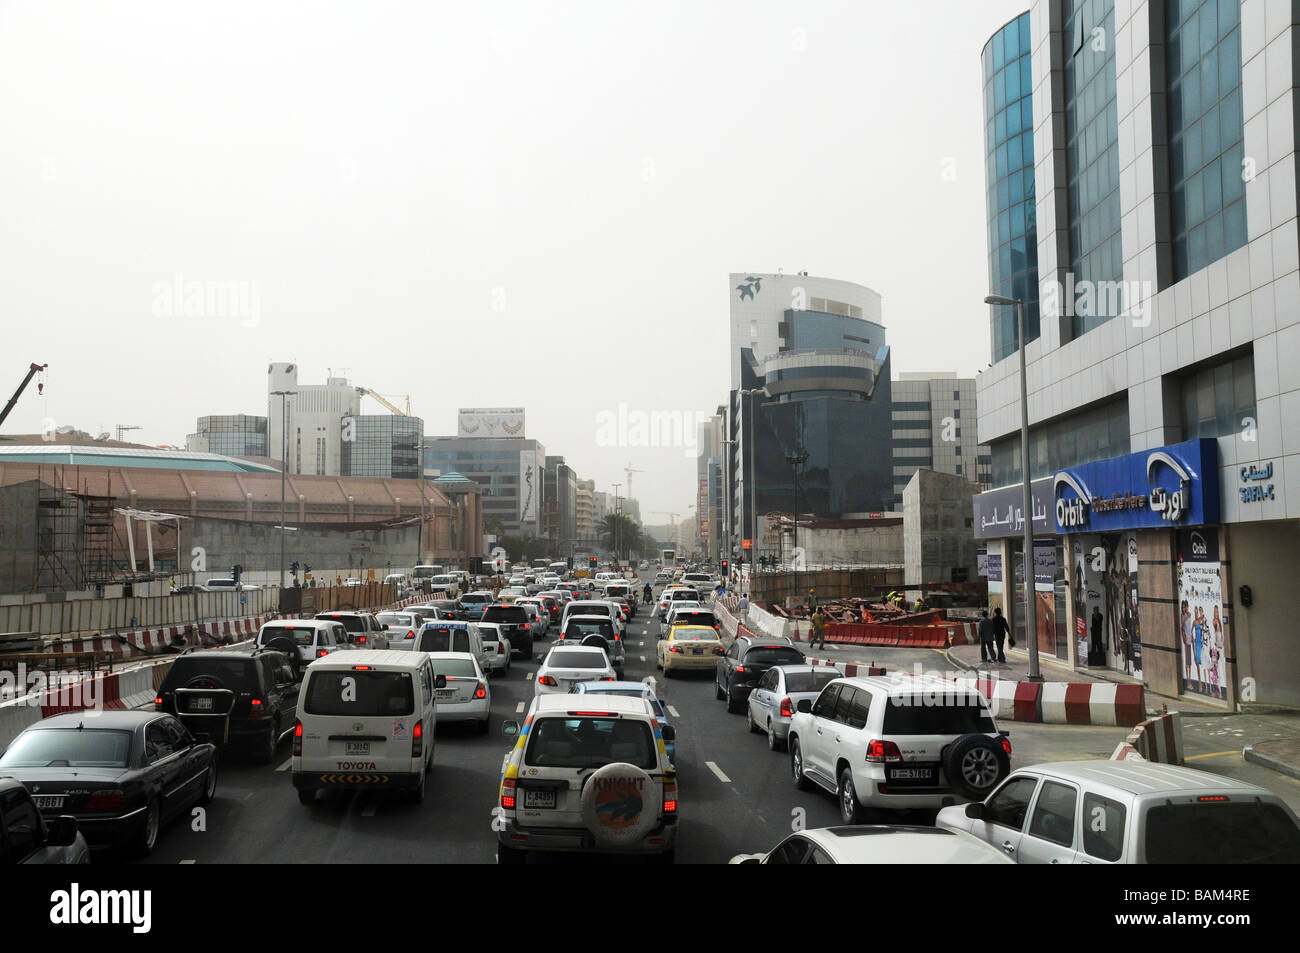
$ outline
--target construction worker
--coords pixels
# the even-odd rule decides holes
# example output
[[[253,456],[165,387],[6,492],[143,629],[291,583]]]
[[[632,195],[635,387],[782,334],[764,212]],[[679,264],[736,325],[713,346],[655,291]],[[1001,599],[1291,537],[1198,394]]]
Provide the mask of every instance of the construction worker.
[[[810,614],[816,612],[818,605],[818,601],[815,593],[815,589],[810,588],[806,602],[806,605],[810,613]]]

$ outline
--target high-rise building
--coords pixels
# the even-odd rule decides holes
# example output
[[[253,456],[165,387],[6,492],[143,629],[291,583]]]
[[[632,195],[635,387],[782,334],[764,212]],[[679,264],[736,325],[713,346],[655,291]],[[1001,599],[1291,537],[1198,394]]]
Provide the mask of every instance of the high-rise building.
[[[990,469],[988,450],[977,446],[977,422],[974,378],[958,378],[955,372],[929,372],[925,373],[901,373],[892,384],[893,470],[894,489],[893,510],[902,511],[903,492],[914,473],[921,468],[961,476],[970,483],[987,486]]]
[[[595,502],[595,480],[578,480],[576,494],[576,543],[590,550],[594,549],[598,541],[596,537]]]
[[[345,423],[345,438],[341,445],[340,471],[344,476],[371,476],[391,478],[418,479],[421,474],[421,456],[423,421],[416,416],[380,415],[359,415]]]
[[[197,432],[186,436],[186,451],[207,452],[236,457],[268,457],[267,418],[249,415],[234,415],[214,415],[197,418]]]
[[[1006,607],[1020,638],[1024,635],[1026,589],[1035,597],[1038,650],[1069,665],[1114,668],[1166,695],[1191,695],[1230,708],[1242,701],[1300,706],[1300,670],[1288,600],[1254,596],[1287,591],[1300,557],[1300,244],[1296,198],[1300,27],[1289,3],[1247,2],[1116,3],[1111,0],[1035,0],[1029,13],[999,30],[984,49],[992,290],[1028,302],[1036,289],[1041,321],[1024,348],[1033,504],[1024,512],[1020,446],[1021,386],[1012,307],[991,308],[992,367],[977,376],[978,440],[990,447],[992,490],[975,498],[974,532],[987,548],[989,601]],[[1017,285],[1016,254],[1002,255],[1004,237],[1017,249],[1013,197],[1025,195],[1025,261],[1035,247],[1038,281]],[[1033,190],[1012,184],[1032,153]],[[1021,538],[1027,519],[1034,537],[1030,576]]]
[[[544,532],[555,548],[554,556],[571,556],[577,537],[577,501],[578,483],[575,472],[566,464],[563,456],[546,456],[545,461],[543,497],[545,501]]]
[[[360,415],[360,393],[343,377],[329,377],[324,385],[298,384],[298,365],[290,363],[272,363],[268,370],[267,442],[270,458],[277,460],[284,459],[283,420],[288,419],[287,472],[298,474],[342,475],[342,448],[345,421]],[[289,396],[281,396],[279,392],[289,392]]]
[[[498,520],[506,534],[534,537],[544,535],[543,479],[545,468],[545,448],[534,439],[519,437],[461,437],[444,436],[426,438],[424,444],[425,476],[436,476],[453,471],[458,472],[480,484],[483,518],[486,526]]]
[[[696,497],[697,537],[692,546],[700,553],[710,558],[718,558],[723,546],[721,524],[721,468],[725,434],[723,414],[717,414],[697,426],[697,493]]]

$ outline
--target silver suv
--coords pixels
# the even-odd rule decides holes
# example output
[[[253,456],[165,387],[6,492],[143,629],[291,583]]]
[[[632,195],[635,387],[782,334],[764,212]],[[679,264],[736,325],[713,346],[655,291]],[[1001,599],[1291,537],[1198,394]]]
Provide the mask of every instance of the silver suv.
[[[788,739],[794,784],[803,791],[815,784],[837,795],[844,824],[862,823],[865,808],[902,810],[943,808],[961,799],[982,800],[1009,772],[1010,744],[1005,733],[998,730],[986,702],[974,688],[933,676],[897,676],[849,677],[830,682],[814,701],[800,700],[790,723]]]

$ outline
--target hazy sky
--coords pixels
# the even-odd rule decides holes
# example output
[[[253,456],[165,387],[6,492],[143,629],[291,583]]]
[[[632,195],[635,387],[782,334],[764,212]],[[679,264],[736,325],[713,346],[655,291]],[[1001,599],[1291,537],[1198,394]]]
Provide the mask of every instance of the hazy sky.
[[[44,397],[29,389],[4,427],[7,433],[40,431],[44,417],[94,433],[133,423],[139,443],[182,444],[201,414],[266,412],[266,366],[273,360],[297,361],[302,383],[323,382],[330,369],[387,395],[410,395],[429,435],[454,433],[457,406],[526,406],[528,434],[608,491],[630,462],[646,522],[663,522],[695,501],[695,462],[687,450],[597,445],[601,411],[677,411],[690,420],[726,401],[729,271],[802,271],[860,282],[880,292],[895,371],[955,370],[969,376],[989,361],[980,49],[991,34],[1029,1],[945,2],[562,2],[554,3],[0,2],[0,399],[7,399],[31,361],[50,364]],[[213,291],[213,313],[195,313],[167,292],[178,281]],[[241,294],[223,303],[214,294],[227,281]]]

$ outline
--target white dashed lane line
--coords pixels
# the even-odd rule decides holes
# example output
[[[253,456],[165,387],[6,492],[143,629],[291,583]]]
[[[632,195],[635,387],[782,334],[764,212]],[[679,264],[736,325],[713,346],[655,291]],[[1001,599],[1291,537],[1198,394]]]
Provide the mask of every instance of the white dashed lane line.
[[[712,761],[706,761],[706,765],[722,783],[730,783],[730,778]]]
[[[192,865],[197,862],[193,859],[187,859],[179,862],[179,864],[184,865]]]
[[[641,662],[645,662],[647,661],[647,657],[643,655],[642,654],[639,658]]]
[[[288,759],[276,769],[279,772],[283,772],[289,770],[292,764],[292,759]]]
[[[671,705],[666,705],[667,710],[672,717],[676,719],[681,717],[679,712]]]
[[[521,701],[517,703],[516,710],[517,713],[523,713],[525,706],[525,702]]]
[[[526,672],[526,680],[531,681],[533,678],[533,674],[535,674],[531,671]]]

